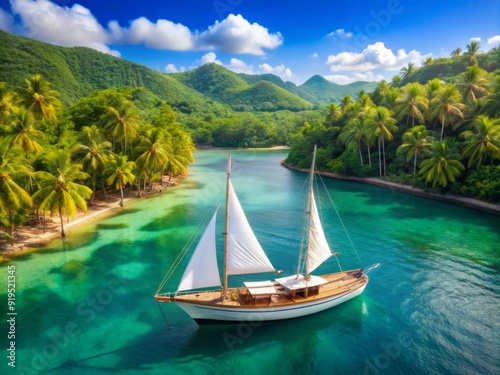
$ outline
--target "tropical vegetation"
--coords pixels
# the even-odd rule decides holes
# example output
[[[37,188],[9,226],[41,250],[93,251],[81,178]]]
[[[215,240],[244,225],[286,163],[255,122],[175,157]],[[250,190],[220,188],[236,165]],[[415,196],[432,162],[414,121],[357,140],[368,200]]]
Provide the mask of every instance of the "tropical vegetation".
[[[102,199],[112,190],[120,192],[120,205],[123,205],[125,187],[137,189],[139,195],[145,190],[153,190],[155,182],[163,183],[163,175],[179,175],[187,172],[188,165],[193,162],[194,145],[188,131],[177,121],[175,113],[170,106],[147,90],[127,88],[97,91],[71,106],[63,106],[60,95],[42,75],[36,74],[25,79],[24,86],[10,87],[5,83],[0,83],[0,100],[3,104],[0,120],[0,226],[4,229],[1,233],[0,241],[11,243],[16,238],[15,227],[28,222],[45,224],[46,215],[54,216],[59,219],[62,238],[66,235],[64,224],[79,210],[84,211],[96,200],[97,190],[102,189]]]
[[[360,177],[377,177],[391,181],[419,187],[435,193],[448,193],[476,197],[496,202],[500,202],[500,122],[499,118],[500,98],[500,48],[495,48],[487,53],[480,53],[480,46],[473,41],[466,49],[465,53],[458,47],[449,59],[430,59],[421,68],[409,63],[392,82],[381,81],[371,95],[360,91],[356,99],[347,94],[340,102],[338,106],[328,107],[322,120],[302,126],[293,136],[287,162],[305,168],[310,162],[310,151],[314,143],[318,145],[318,166],[322,170],[339,174]]]

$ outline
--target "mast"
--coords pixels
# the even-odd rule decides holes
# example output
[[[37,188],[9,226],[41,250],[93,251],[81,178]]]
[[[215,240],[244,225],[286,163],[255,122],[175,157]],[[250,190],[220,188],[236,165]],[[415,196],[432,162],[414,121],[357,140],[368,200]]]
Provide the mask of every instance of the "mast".
[[[225,220],[224,243],[224,270],[223,281],[222,296],[222,301],[225,301],[226,295],[227,295],[228,283],[227,260],[228,254],[228,243],[229,221],[229,214],[230,192],[230,183],[231,161],[231,154],[228,154],[227,178],[226,195],[226,209]]]
[[[311,216],[313,188],[313,183],[315,164],[316,154],[316,150],[317,146],[314,144],[313,157],[309,174],[309,179],[308,202],[308,206],[307,210],[308,216],[307,240],[305,258],[307,259],[310,248],[311,242],[311,236],[309,235],[310,231],[311,223]],[[306,262],[306,280],[310,280],[309,270],[307,266],[307,260]],[[306,288],[306,297],[307,295],[307,286]]]

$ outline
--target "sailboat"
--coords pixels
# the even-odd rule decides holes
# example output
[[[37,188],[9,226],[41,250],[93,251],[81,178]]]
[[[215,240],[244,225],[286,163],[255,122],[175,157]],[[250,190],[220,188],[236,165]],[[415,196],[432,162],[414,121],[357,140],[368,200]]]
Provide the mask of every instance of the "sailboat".
[[[332,253],[324,233],[313,192],[313,180],[315,172],[316,145],[309,174],[308,195],[306,213],[306,227],[299,253],[299,261],[296,273],[285,277],[278,277],[273,280],[251,281],[244,282],[240,287],[228,287],[228,276],[264,273],[279,273],[271,263],[256,237],[247,219],[231,182],[231,155],[228,156],[224,242],[224,265],[222,283],[219,273],[216,246],[216,220],[218,207],[205,229],[184,272],[176,292],[160,293],[166,281],[161,283],[154,297],[159,302],[170,302],[178,306],[199,324],[228,323],[247,321],[269,321],[301,317],[328,309],[347,301],[361,294],[369,282],[366,270],[362,268],[317,276],[311,273],[326,261],[340,253]],[[301,267],[305,262],[305,272],[301,273]]]

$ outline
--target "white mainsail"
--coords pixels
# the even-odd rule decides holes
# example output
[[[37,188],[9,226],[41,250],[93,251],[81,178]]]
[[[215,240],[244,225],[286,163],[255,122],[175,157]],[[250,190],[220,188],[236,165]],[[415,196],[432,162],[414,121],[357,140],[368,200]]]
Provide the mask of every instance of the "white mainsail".
[[[177,291],[191,290],[193,289],[217,286],[221,286],[219,271],[217,263],[216,250],[216,222],[217,208],[214,214],[203,234],[185,270],[179,285]]]
[[[327,242],[319,216],[313,193],[310,191],[310,213],[308,235],[308,246],[306,260],[306,269],[307,273],[311,272],[319,266],[332,255],[330,248]]]
[[[267,257],[252,230],[244,213],[230,180],[228,182],[230,198],[229,211],[228,236],[227,263],[227,275],[235,275],[270,272],[275,272],[275,269]]]

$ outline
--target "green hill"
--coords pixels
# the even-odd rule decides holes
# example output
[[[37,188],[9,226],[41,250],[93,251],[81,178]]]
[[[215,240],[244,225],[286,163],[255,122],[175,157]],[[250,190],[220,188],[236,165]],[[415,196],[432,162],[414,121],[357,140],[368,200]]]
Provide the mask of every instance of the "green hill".
[[[301,110],[312,109],[313,105],[302,98],[298,97],[268,81],[260,81],[236,93],[234,100],[245,110],[246,106],[258,111],[281,110],[286,109],[294,111]]]
[[[279,77],[272,75],[263,75],[254,77],[235,73],[215,63],[209,63],[187,72],[171,74],[177,79],[185,85],[197,91],[214,100],[230,105],[233,109],[241,111],[272,111],[280,109],[285,109],[293,111],[298,111],[313,108],[312,104],[294,95],[283,88],[278,86],[273,82],[281,83],[282,86],[287,87]],[[248,84],[254,82],[256,84]]]
[[[181,103],[188,103],[191,107],[202,110],[206,104],[206,100],[202,94],[183,85],[179,81],[168,75],[156,71],[139,64],[134,63],[83,47],[65,48],[17,36],[0,31],[0,81],[6,82],[14,87],[23,86],[25,79],[36,73],[40,73],[51,83],[53,88],[60,92],[64,103],[70,104],[96,90],[112,87],[119,87],[128,86],[135,87],[144,86],[174,107]]]
[[[342,98],[346,95],[350,95],[356,98],[358,91],[363,90],[368,93],[372,92],[376,86],[376,82],[356,82],[345,85],[340,85],[333,83],[318,75],[312,77],[302,85],[298,86],[291,82],[285,82],[277,76],[272,74],[251,75],[245,74],[238,74],[250,84],[253,84],[262,81],[267,81],[272,83],[309,102],[317,105],[334,103],[339,103]]]
[[[170,75],[186,86],[195,90],[212,99],[230,104],[235,91],[242,89],[248,86],[247,82],[240,77],[235,73],[215,63],[208,63],[189,71],[181,73],[174,73]]]
[[[422,84],[434,78],[438,78],[448,82],[455,82],[457,75],[465,71],[466,67],[470,65],[470,56],[465,53],[463,55],[451,58],[441,58],[432,59],[425,65],[419,68],[409,77],[402,80],[401,85],[403,85],[411,81],[417,81]],[[488,72],[492,72],[500,68],[500,48],[496,47],[486,53],[478,54],[476,58],[478,66]]]
[[[42,74],[61,95],[64,104],[71,104],[95,91],[112,87],[145,87],[179,111],[186,113],[195,112],[204,113],[214,108],[213,112],[228,111],[228,106],[239,111],[273,111],[281,109],[299,111],[312,108],[314,104],[327,104],[339,101],[346,94],[355,95],[361,88],[370,93],[376,83],[360,82],[344,86],[334,84],[319,76],[314,76],[299,87],[272,74],[251,75],[235,73],[219,65],[211,63],[187,72],[171,74],[162,73],[144,66],[84,47],[65,48],[10,34],[0,31],[0,81],[4,81],[14,87],[23,86],[25,79],[36,73]]]
[[[257,82],[263,81],[267,81],[272,83],[279,87],[280,87],[288,91],[288,85],[279,77],[273,74],[259,74],[253,75],[241,73],[238,75],[243,78],[247,83],[252,84],[259,83]]]
[[[318,75],[315,75],[308,80],[303,84],[297,87],[297,95],[315,104],[321,104],[340,103],[341,99],[346,95],[350,95],[357,98],[357,94],[361,89],[368,93],[372,92],[376,86],[376,82],[356,82],[346,85],[340,85],[333,83]]]

